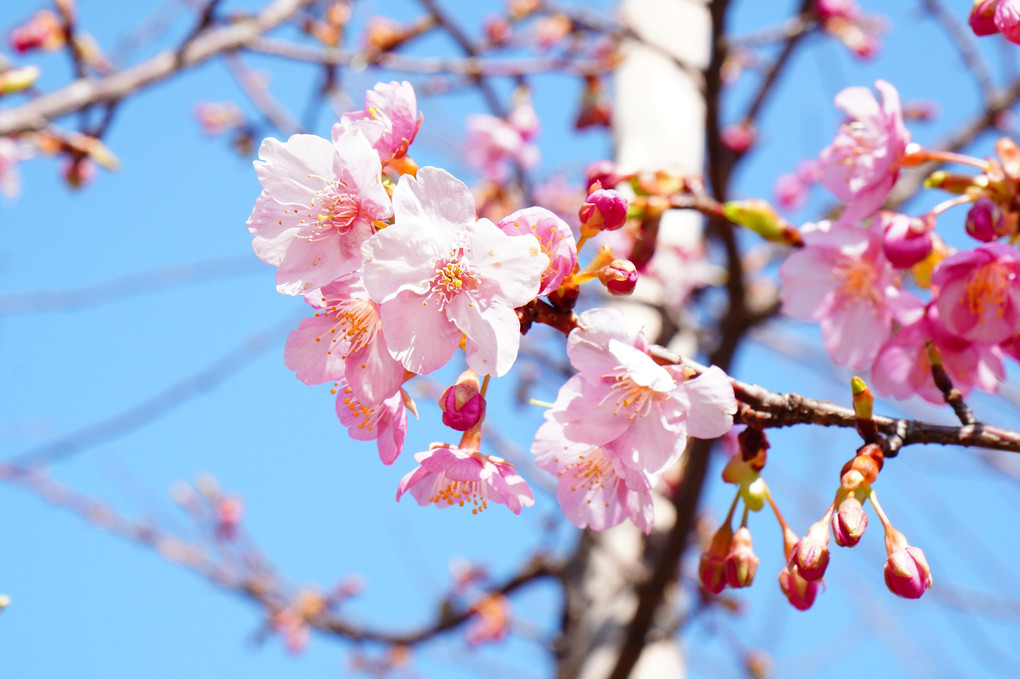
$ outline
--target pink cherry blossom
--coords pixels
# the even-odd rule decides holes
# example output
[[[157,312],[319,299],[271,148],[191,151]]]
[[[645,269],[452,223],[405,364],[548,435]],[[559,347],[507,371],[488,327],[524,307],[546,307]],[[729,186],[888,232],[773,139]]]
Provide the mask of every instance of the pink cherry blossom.
[[[307,296],[306,300],[319,310],[314,317],[305,319],[287,340],[284,357],[287,367],[295,371],[298,379],[307,384],[317,384],[346,378],[358,397],[368,403],[380,402],[396,393],[403,381],[405,372],[402,364],[391,356],[387,348],[377,307],[369,298],[360,279],[352,275],[338,280]]]
[[[542,275],[538,296],[545,296],[557,289],[565,277],[572,272],[577,259],[576,244],[573,233],[566,222],[547,209],[539,207],[531,207],[516,211],[499,222],[497,226],[504,232],[510,235],[518,235],[531,234],[538,238],[542,251],[549,259],[549,264]]]
[[[410,82],[393,82],[387,83],[377,83],[373,90],[366,93],[366,101],[363,111],[346,113],[333,128],[333,138],[335,142],[348,130],[356,129],[362,132],[377,152],[383,164],[405,156],[423,121],[423,115],[418,111],[415,92]]]
[[[949,333],[940,322],[938,309],[933,303],[899,319],[905,324],[879,351],[871,371],[871,384],[881,393],[904,399],[915,394],[932,403],[939,404],[944,403],[944,396],[934,383],[925,343],[930,339],[939,352],[944,366],[954,385],[965,397],[975,387],[991,392],[996,391],[999,382],[1005,378],[1001,352],[997,347],[978,344]]]
[[[366,404],[359,400],[351,387],[343,380],[339,380],[337,387],[336,414],[353,439],[363,441],[376,440],[380,458],[384,464],[392,464],[401,453],[407,428],[407,418],[405,410],[405,395],[401,390],[377,404]]]
[[[560,418],[567,440],[604,447],[633,469],[652,474],[658,473],[676,461],[684,451],[687,435],[701,438],[713,438],[724,435],[731,427],[737,403],[726,374],[714,366],[699,376],[687,380],[683,366],[659,366],[647,353],[648,343],[645,336],[628,334],[622,313],[613,309],[594,309],[579,316],[579,326],[569,335],[567,350],[572,365],[580,371],[561,388],[553,410],[562,412]]]
[[[557,498],[567,518],[578,527],[602,531],[616,525],[628,518],[645,533],[649,533],[653,525],[653,501],[651,491],[655,481],[653,476],[627,466],[613,452],[592,444],[575,442],[566,438],[560,412],[550,410],[545,413],[546,422],[538,429],[531,451],[536,457],[537,466],[557,476]]]
[[[500,182],[506,179],[515,163],[528,170],[537,166],[540,156],[538,148],[532,141],[538,134],[538,121],[529,104],[517,107],[508,120],[482,114],[469,116],[466,121],[468,133],[465,145],[465,157],[468,163],[490,181]]]
[[[458,347],[462,334],[466,336],[467,363],[478,374],[504,375],[516,360],[520,339],[520,323],[514,309],[533,299],[538,293],[541,276],[549,261],[534,235],[508,236],[487,219],[475,221],[473,194],[464,184],[439,168],[424,167],[415,178],[404,174],[394,192],[395,223],[376,234],[365,246],[364,280],[371,297],[379,303],[388,349],[408,370],[422,375],[445,365]]]
[[[846,88],[835,97],[836,106],[846,112],[849,120],[843,124],[830,146],[824,149],[819,156],[822,171],[821,182],[839,198],[848,204],[842,218],[847,222],[857,221],[870,215],[882,205],[896,181],[910,135],[904,126],[898,92],[889,83],[879,80],[875,85],[883,97],[881,107],[871,91],[862,87]]]
[[[986,344],[998,344],[1016,335],[1020,322],[1020,254],[1015,247],[1002,243],[989,243],[967,251],[959,252],[940,262],[932,274],[932,284],[939,290],[936,302],[942,323],[950,332],[970,341]]]
[[[883,234],[883,250],[886,258],[894,267],[904,269],[909,268],[925,259],[931,252],[933,246],[931,233],[935,226],[935,220],[933,216],[915,217],[893,212],[882,211],[877,214]]]
[[[259,259],[277,266],[277,290],[284,294],[301,294],[328,284],[337,278],[358,269],[362,261],[361,246],[374,232],[373,220],[387,219],[392,213],[388,196],[381,183],[379,158],[361,132],[355,130],[346,133],[334,143],[313,135],[294,135],[286,143],[270,138],[263,142],[255,168],[263,188],[248,221],[248,228],[254,237],[253,248]]]
[[[894,316],[900,311],[918,307],[920,303],[915,297],[900,290],[898,275],[882,254],[881,236],[876,228],[864,229],[837,223],[822,222],[802,231],[804,247],[790,255],[780,268],[782,309],[788,316],[820,322],[826,350],[835,362],[859,369],[868,367],[890,333]]]
[[[472,504],[472,513],[476,514],[485,509],[490,501],[506,505],[514,514],[519,514],[522,508],[533,506],[534,500],[531,490],[512,464],[498,457],[486,455],[477,450],[460,448],[448,444],[434,443],[428,451],[415,454],[415,459],[420,466],[406,475],[400,482],[397,494],[398,502],[404,493],[410,491],[420,505],[434,504],[438,507]]]

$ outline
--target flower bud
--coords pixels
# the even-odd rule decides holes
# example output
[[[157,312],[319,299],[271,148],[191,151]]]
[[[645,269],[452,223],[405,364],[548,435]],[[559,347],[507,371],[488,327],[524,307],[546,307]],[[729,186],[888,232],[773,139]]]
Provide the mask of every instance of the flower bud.
[[[932,578],[923,551],[919,548],[904,544],[896,550],[890,552],[884,568],[885,581],[889,590],[900,597],[911,599],[920,598],[926,590],[932,586]]]
[[[66,39],[61,21],[56,14],[48,10],[40,10],[27,22],[13,29],[10,34],[9,39],[11,47],[18,53],[23,53],[31,50],[40,49],[48,51],[56,51],[65,45]]]
[[[829,536],[827,522],[819,521],[812,525],[807,534],[796,543],[789,557],[789,566],[795,566],[802,577],[809,582],[815,582],[822,579],[829,563],[830,555],[828,548]]]
[[[719,594],[727,585],[727,573],[726,558],[730,551],[730,546],[734,536],[731,527],[727,523],[720,527],[713,537],[708,550],[702,554],[699,564],[699,578],[704,588],[713,594]]]
[[[783,569],[779,575],[780,588],[790,603],[798,610],[804,611],[812,606],[817,595],[820,581],[809,582],[800,575],[796,564],[792,564],[787,568]]]
[[[796,245],[801,245],[801,240],[799,232],[783,218],[779,216],[768,202],[761,199],[748,199],[727,202],[722,205],[723,215],[732,222],[751,229],[768,241]]]
[[[609,160],[601,160],[589,164],[586,169],[586,179],[589,189],[598,183],[600,188],[604,186],[615,186],[620,180],[616,164]]]
[[[842,547],[853,547],[859,542],[868,524],[868,518],[859,499],[852,493],[842,501],[831,519],[831,526],[832,534],[837,544]]]
[[[994,34],[999,32],[994,20],[995,7],[998,0],[975,0],[969,15],[968,22],[975,35],[980,36],[985,36]]]
[[[934,225],[934,219],[917,218],[897,213],[880,213],[883,225],[883,251],[889,262],[896,268],[907,269],[925,259],[932,249],[931,229]]]
[[[440,397],[439,402],[440,407],[443,412],[442,420],[445,425],[459,431],[467,431],[475,426],[484,419],[486,404],[484,397],[480,392],[480,386],[477,375],[471,370],[467,370],[459,376],[455,385],[446,388]]]
[[[740,588],[750,586],[753,582],[760,559],[753,553],[751,532],[746,526],[742,526],[734,533],[725,561],[726,581],[732,588]]]
[[[22,91],[32,86],[40,76],[41,72],[38,66],[32,65],[22,68],[13,68],[0,72],[0,95],[10,94]]]
[[[859,486],[873,484],[884,463],[884,456],[880,447],[876,444],[871,443],[865,445],[858,449],[856,456],[845,464],[841,471],[841,486],[848,491],[856,490]]]
[[[581,222],[581,231],[582,235],[589,238],[602,231],[611,231],[619,229],[627,222],[627,200],[617,191],[610,189],[601,189],[601,186],[592,185],[592,189],[588,194],[585,202],[579,210],[579,218]]]
[[[638,277],[637,269],[632,262],[624,259],[615,259],[598,272],[598,278],[612,295],[621,296],[629,295],[634,291]]]
[[[724,127],[720,134],[720,138],[723,144],[729,149],[737,153],[744,153],[753,145],[757,137],[757,131],[753,125],[746,123],[735,124]]]
[[[814,4],[814,10],[820,21],[824,22],[831,19],[842,19],[848,21],[856,20],[860,14],[859,8],[854,0],[817,0]]]
[[[1006,39],[1016,44],[1020,44],[1020,0],[1000,0],[995,8],[993,18],[994,24]]]
[[[1006,232],[1005,217],[1000,207],[992,199],[983,196],[976,201],[967,214],[966,223],[966,230],[969,235],[981,242],[990,242],[995,240]]]

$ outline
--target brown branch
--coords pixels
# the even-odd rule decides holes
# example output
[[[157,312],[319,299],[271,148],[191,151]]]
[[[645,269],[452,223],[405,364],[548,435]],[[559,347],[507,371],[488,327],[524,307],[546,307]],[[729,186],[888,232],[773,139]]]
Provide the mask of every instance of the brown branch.
[[[612,65],[603,60],[591,59],[571,59],[561,56],[533,57],[514,59],[490,59],[478,57],[415,57],[389,52],[381,52],[367,55],[363,52],[344,50],[337,48],[304,45],[277,38],[261,38],[246,46],[246,50],[298,61],[335,66],[344,66],[356,63],[364,63],[367,56],[369,65],[400,72],[427,74],[450,74],[473,78],[478,76],[519,78],[531,75],[555,72],[582,76],[601,75],[610,72]]]
[[[802,424],[856,428],[856,416],[853,409],[793,393],[775,393],[758,386],[731,379],[737,399],[751,408],[740,412],[735,420],[754,423],[765,428],[784,427]],[[902,418],[892,418],[876,415],[873,419],[881,433],[901,438],[904,444],[935,444],[985,448],[1020,453],[1020,433],[983,424],[956,426],[940,425]],[[664,363],[683,363],[701,373],[706,368],[688,359],[683,359],[677,354],[661,347],[652,347],[653,358]]]
[[[52,120],[95,104],[117,101],[138,91],[216,56],[244,47],[268,31],[286,21],[304,6],[311,4],[315,0],[277,0],[253,17],[205,33],[194,40],[179,54],[175,51],[166,51],[142,63],[99,79],[80,79],[53,93],[42,95],[18,107],[0,111],[0,137],[44,129]]]

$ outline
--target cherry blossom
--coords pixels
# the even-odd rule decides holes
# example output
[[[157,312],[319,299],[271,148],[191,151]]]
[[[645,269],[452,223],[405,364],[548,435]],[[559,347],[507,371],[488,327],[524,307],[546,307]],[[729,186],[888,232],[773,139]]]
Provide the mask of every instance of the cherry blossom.
[[[248,221],[248,228],[254,237],[253,248],[259,259],[277,266],[277,288],[280,293],[295,295],[325,286],[337,278],[358,269],[362,261],[361,246],[374,232],[373,220],[387,219],[392,213],[388,196],[381,183],[379,158],[361,132],[354,130],[342,135],[335,143],[313,135],[294,135],[286,143],[270,138],[263,141],[255,168],[263,188]]]
[[[545,412],[546,421],[538,430],[531,451],[536,457],[537,466],[557,476],[557,498],[567,518],[578,527],[602,531],[616,525],[628,518],[645,533],[650,533],[653,523],[653,503],[651,491],[655,481],[652,475],[630,468],[612,452],[596,445],[571,441],[565,436],[562,415],[553,409]]]
[[[871,91],[860,86],[843,89],[835,98],[836,106],[846,112],[849,120],[843,124],[830,146],[824,149],[819,156],[821,168],[821,182],[839,198],[848,203],[842,219],[849,223],[867,217],[880,207],[895,183],[910,136],[904,125],[898,92],[889,83],[879,80],[874,84],[883,97],[881,106]]]
[[[510,235],[518,235],[531,234],[538,238],[542,251],[549,259],[549,263],[541,278],[541,285],[538,295],[545,296],[557,289],[565,277],[572,272],[577,259],[576,244],[573,233],[565,221],[547,209],[539,207],[530,207],[516,211],[499,222],[497,226],[504,232]]]
[[[311,318],[305,319],[287,340],[284,357],[287,367],[295,371],[298,379],[307,384],[317,384],[346,378],[359,398],[371,403],[382,401],[396,393],[403,381],[405,372],[403,366],[389,354],[382,331],[377,307],[369,298],[360,279],[352,275],[338,280],[307,296],[306,301],[320,310]]]
[[[538,120],[529,104],[522,104],[515,109],[507,120],[489,115],[473,115],[468,117],[466,123],[468,132],[465,144],[465,157],[468,163],[480,172],[484,178],[497,182],[503,181],[509,174],[513,165],[518,164],[527,170],[538,165],[540,157],[539,149],[533,142],[539,131]]]
[[[956,388],[965,396],[976,386],[986,391],[995,391],[999,382],[1005,378],[1001,351],[996,347],[977,344],[951,334],[940,323],[938,306],[930,305],[899,318],[904,324],[892,339],[885,343],[878,353],[871,371],[871,383],[879,392],[903,399],[915,394],[934,404],[944,403],[942,392],[935,386],[925,342],[931,340],[939,352],[943,365]]]
[[[561,421],[567,440],[602,446],[630,467],[651,474],[658,473],[676,461],[684,451],[687,435],[712,439],[724,434],[731,428],[737,402],[725,373],[714,366],[699,376],[688,379],[683,366],[659,366],[646,352],[649,344],[643,334],[629,335],[622,312],[612,309],[596,309],[581,314],[578,327],[569,335],[567,351],[572,365],[580,371],[561,388],[553,410],[562,412]]]
[[[421,465],[406,475],[400,482],[397,494],[398,502],[404,493],[410,491],[420,505],[434,504],[439,507],[472,505],[472,513],[476,514],[485,509],[490,501],[506,505],[514,514],[519,514],[523,507],[530,507],[535,503],[531,490],[512,464],[498,457],[485,455],[476,449],[463,448],[441,443],[434,443],[428,451],[415,454],[415,460]]]
[[[351,386],[345,380],[340,380],[337,385],[336,413],[342,424],[348,428],[348,432],[352,439],[363,441],[376,440],[380,458],[384,464],[392,464],[401,453],[407,428],[407,418],[405,410],[406,394],[401,390],[377,404],[366,404],[359,400]]]
[[[943,325],[951,332],[965,339],[986,344],[999,344],[1016,335],[1020,324],[1020,254],[1015,247],[1001,243],[989,243],[971,250],[957,253],[939,263],[932,275],[932,283],[939,291],[936,302]]]
[[[415,178],[404,174],[392,196],[396,223],[381,231],[365,244],[364,281],[371,297],[379,303],[388,349],[408,370],[422,375],[447,364],[464,335],[468,365],[479,374],[505,375],[515,361],[520,343],[520,322],[514,310],[537,296],[541,277],[549,262],[534,235],[508,236],[487,219],[475,221],[473,196],[464,184],[439,168],[423,167]]]
[[[415,91],[409,82],[394,82],[387,83],[377,83],[373,90],[367,92],[363,111],[347,113],[342,116],[340,122],[333,126],[333,138],[336,143],[348,131],[354,129],[361,131],[377,152],[383,164],[405,156],[423,122],[423,115],[418,111]]]
[[[865,229],[838,223],[822,222],[802,230],[804,247],[790,255],[780,268],[782,309],[788,316],[820,322],[826,349],[835,362],[859,369],[867,368],[890,334],[893,319],[896,313],[918,307],[921,303],[914,296],[900,290],[898,275],[883,255],[881,236],[877,228]]]

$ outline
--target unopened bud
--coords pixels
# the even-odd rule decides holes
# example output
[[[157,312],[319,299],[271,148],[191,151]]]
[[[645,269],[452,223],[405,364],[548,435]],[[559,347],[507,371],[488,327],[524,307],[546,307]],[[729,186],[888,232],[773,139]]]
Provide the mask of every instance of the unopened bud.
[[[975,35],[980,36],[985,36],[994,34],[1000,32],[994,21],[995,8],[998,0],[975,0],[969,15],[968,22]]]
[[[842,547],[853,547],[859,542],[868,524],[868,517],[863,508],[862,504],[855,494],[850,494],[840,504],[836,512],[832,515],[831,524],[832,534],[837,544]]]
[[[887,260],[896,268],[904,269],[909,268],[925,259],[932,250],[931,230],[934,226],[934,219],[917,218],[897,213],[881,212],[880,216],[883,230],[882,247]]]
[[[627,200],[618,192],[612,189],[602,189],[594,184],[579,212],[582,236],[590,238],[602,231],[610,231],[620,229],[627,221]]]
[[[886,535],[888,558],[884,568],[885,581],[890,591],[903,598],[914,599],[920,598],[926,590],[932,586],[932,577],[923,551],[919,548],[909,545],[902,533],[892,528]]]
[[[32,86],[39,77],[41,72],[38,66],[32,65],[27,67],[11,69],[0,72],[0,95],[11,94],[24,90]]]
[[[714,594],[719,594],[727,585],[726,558],[730,550],[731,543],[734,535],[731,526],[727,523],[720,527],[713,537],[708,550],[702,554],[699,564],[699,578],[705,589]]]
[[[741,526],[735,533],[731,541],[730,548],[725,560],[726,576],[727,583],[734,588],[748,587],[752,584],[760,559],[753,553],[751,531],[745,526]]]
[[[736,124],[726,126],[721,132],[720,139],[725,146],[736,153],[744,153],[753,145],[757,137],[757,132],[754,126],[748,123]]]
[[[769,493],[767,485],[762,477],[758,477],[750,483],[741,488],[741,495],[746,505],[748,510],[757,512],[762,509]]]
[[[791,604],[798,610],[804,611],[810,608],[815,601],[820,583],[808,581],[800,574],[796,564],[791,564],[788,568],[784,568],[779,575],[779,582],[781,590]]]
[[[795,564],[803,578],[811,583],[822,579],[829,563],[830,555],[828,544],[829,538],[827,521],[818,521],[810,527],[808,532],[794,547],[790,555],[789,562],[791,566]]]
[[[766,240],[773,242],[800,245],[802,241],[799,234],[794,227],[781,217],[777,213],[767,201],[760,199],[749,199],[737,201],[730,201],[723,204],[722,209],[724,216],[732,222],[746,227],[757,233]]]
[[[981,242],[990,242],[995,240],[1006,232],[1006,221],[1002,210],[997,203],[985,196],[981,196],[968,211],[966,222],[966,230],[969,235]]]
[[[446,388],[439,399],[439,405],[443,412],[442,419],[444,424],[458,431],[467,431],[475,426],[484,419],[486,404],[484,397],[480,391],[480,385],[477,375],[471,370],[467,370],[459,376],[456,384]]]
[[[637,270],[633,263],[628,260],[620,259],[614,259],[611,263],[598,272],[598,278],[612,295],[621,296],[629,295],[634,291],[638,278]]]

